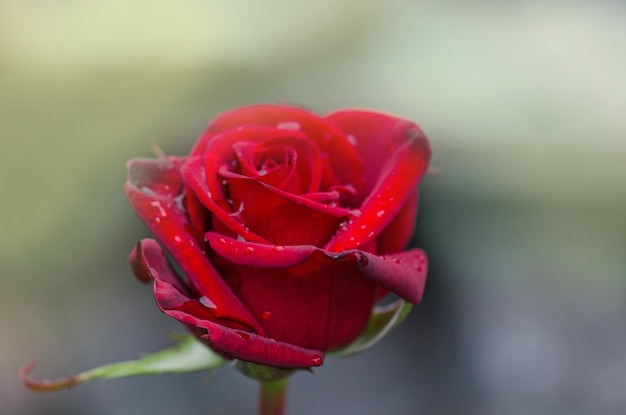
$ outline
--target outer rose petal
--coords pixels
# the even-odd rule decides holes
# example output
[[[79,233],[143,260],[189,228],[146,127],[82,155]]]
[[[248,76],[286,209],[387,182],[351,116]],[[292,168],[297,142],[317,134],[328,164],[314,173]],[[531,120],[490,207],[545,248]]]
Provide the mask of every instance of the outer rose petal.
[[[306,347],[327,349],[347,344],[362,331],[369,317],[376,298],[377,284],[414,303],[420,302],[425,282],[426,272],[425,254],[420,250],[388,257],[382,257],[356,250],[337,253],[325,251],[311,245],[276,247],[236,240],[208,231],[206,238],[211,247],[225,262],[221,266],[225,274],[234,273],[242,280],[236,294],[255,315],[268,316],[260,321],[271,337]]]
[[[303,368],[323,365],[324,353],[318,350],[304,348],[270,338],[251,333],[233,330],[223,326],[219,326],[206,321],[196,326],[207,329],[208,333],[205,338],[213,348],[220,352],[225,353],[241,360],[247,361],[264,365],[285,368]]]
[[[352,139],[359,156],[363,163],[363,175],[365,179],[366,189],[368,193],[372,192],[379,178],[381,178],[387,157],[392,154],[410,138],[416,136],[424,137],[422,130],[414,123],[405,119],[383,113],[363,110],[343,110],[327,115],[325,119],[337,126]],[[425,150],[429,150],[427,142],[420,145],[425,146]]]
[[[378,237],[376,240],[377,248],[377,253],[381,255],[403,251],[409,242],[414,230],[417,216],[418,196],[417,191],[409,199],[393,220]]]
[[[259,333],[263,333],[263,329],[252,315],[244,308],[239,300],[217,272],[200,246],[194,228],[181,210],[179,196],[164,190],[159,195],[154,189],[182,189],[179,167],[180,161],[176,159],[160,159],[156,160],[136,159],[129,162],[129,178],[125,185],[126,194],[135,211],[157,238],[176,259],[184,271],[194,289],[202,295],[210,296],[217,306],[214,312],[218,317],[239,321]]]
[[[245,331],[224,326],[214,315],[215,308],[211,298],[204,297],[199,299],[191,298],[181,285],[180,281],[168,262],[161,249],[155,241],[147,239],[142,241],[138,246],[138,261],[144,269],[154,280],[154,288],[155,298],[159,307],[165,314],[191,326],[196,333],[206,330],[207,335],[200,335],[208,344],[217,351],[230,357],[265,365],[287,368],[301,368],[321,365],[324,354],[320,351],[307,349],[299,347]]]
[[[154,239],[145,238],[137,243],[133,249],[129,257],[129,261],[133,270],[140,279],[144,282],[150,282],[156,278],[154,273],[160,270],[168,270],[157,278],[165,281],[183,293],[190,295],[189,289],[174,271],[170,270],[169,263],[160,245]]]
[[[430,148],[426,138],[416,125],[411,129],[407,128],[399,131],[400,137],[392,137],[394,143],[402,143],[394,145],[394,152],[387,157],[379,172],[379,177],[373,186],[368,185],[371,191],[360,207],[362,214],[348,223],[346,227],[340,230],[325,248],[331,251],[340,252],[347,249],[353,249],[373,239],[385,229],[399,213],[414,192],[426,171],[430,155]]]

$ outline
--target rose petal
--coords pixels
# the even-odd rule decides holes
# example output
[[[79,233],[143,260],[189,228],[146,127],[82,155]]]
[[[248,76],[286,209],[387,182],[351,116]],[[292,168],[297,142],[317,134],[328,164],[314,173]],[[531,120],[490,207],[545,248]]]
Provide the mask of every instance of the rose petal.
[[[183,185],[179,171],[180,167],[185,163],[187,157],[168,157],[164,159],[155,159],[139,158],[131,160],[127,164],[127,171],[128,179],[134,186],[143,191],[152,193],[159,196],[173,198],[181,193]]]
[[[317,146],[305,136],[279,136],[267,139],[255,146],[242,143],[233,143],[233,148],[237,154],[242,166],[257,166],[267,159],[275,160],[281,164],[292,166],[291,173],[288,181],[281,183],[271,183],[263,179],[264,175],[258,174],[255,167],[254,174],[248,174],[242,170],[243,175],[255,178],[291,193],[297,194],[318,192],[322,179],[322,162],[320,152]]]
[[[205,321],[197,327],[206,328],[208,333],[206,339],[213,349],[228,354],[238,359],[263,365],[284,368],[303,368],[319,366],[323,364],[324,355],[322,351],[297,346],[270,338],[251,333],[235,330]]]
[[[222,165],[241,164],[237,152],[238,146],[249,144],[259,144],[266,140],[279,137],[293,137],[307,139],[302,132],[289,132],[272,127],[260,126],[240,126],[235,129],[215,135],[211,135],[210,140],[205,142],[205,152],[196,156],[204,160],[204,174],[201,179],[203,188],[205,188],[204,194],[210,195],[212,205],[220,208],[225,212],[232,212],[232,208],[228,203],[225,197],[223,180],[215,173]],[[254,166],[247,164],[240,165],[243,171],[254,171]]]
[[[376,239],[377,249],[377,254],[382,255],[399,252],[405,249],[409,242],[414,230],[417,217],[418,196],[416,191],[409,199],[393,220]]]
[[[270,243],[268,240],[252,232],[215,202],[205,180],[203,180],[204,172],[204,159],[197,157],[191,159],[182,167],[181,171],[188,186],[194,193],[197,198],[213,215],[215,220],[219,221],[236,235],[240,235],[248,240],[263,243]]]
[[[316,248],[311,245],[303,245],[289,246],[260,244],[241,241],[221,235],[210,231],[205,234],[205,238],[211,247],[220,255],[229,259],[236,258],[236,261],[231,261],[238,265],[259,267],[264,268],[286,268],[294,266],[303,262],[309,258]]]
[[[221,114],[209,124],[207,131],[203,134],[194,147],[191,156],[205,154],[208,144],[218,134],[224,131],[248,125],[267,126],[277,127],[292,132],[301,131],[305,133],[307,137],[315,142],[322,152],[327,154],[331,169],[335,172],[339,183],[323,183],[322,186],[329,187],[334,184],[352,184],[362,194],[363,186],[362,165],[353,145],[348,140],[344,133],[333,124],[320,117],[300,108],[281,105],[257,105],[238,108]]]
[[[159,244],[153,239],[146,238],[139,241],[131,253],[130,257],[130,261],[133,265],[133,269],[140,278],[145,282],[149,282],[155,279],[164,280],[181,292],[190,295],[189,289],[184,282],[170,266],[166,256]]]
[[[171,194],[158,194],[154,189],[164,189],[165,178],[169,179],[168,186],[175,188],[180,185],[173,179],[177,176],[171,173],[178,167],[168,164],[168,160],[130,160],[129,165],[129,178],[125,185],[126,194],[135,211],[156,237],[162,243],[178,262],[196,291],[212,298],[218,308],[214,311],[218,317],[233,319],[262,332],[261,326],[243,306],[209,261],[205,253],[199,245],[193,227],[184,214],[180,200],[182,194],[175,197]],[[142,178],[138,183],[137,177]]]
[[[205,152],[202,156],[206,158],[205,170],[209,190],[217,203],[224,207],[220,202],[223,194],[222,186],[214,186],[222,181],[215,172],[224,165],[236,173],[239,168],[242,175],[254,178],[295,194],[317,192],[323,182],[329,186],[336,183],[337,179],[315,143],[308,138],[302,131],[286,131],[278,128],[258,125],[242,126],[213,135],[205,144]],[[285,158],[285,150],[295,152],[298,161],[295,166],[289,166],[287,173],[298,173],[289,176],[302,184],[285,181],[279,185],[269,177],[259,175],[255,165],[259,163],[258,158],[265,153],[271,155],[272,151],[280,153],[280,160]]]
[[[424,253],[420,250],[413,250],[408,253],[384,257],[356,250],[339,253],[328,252],[312,246],[297,246],[275,247],[227,238],[213,233],[206,233],[207,240],[213,250],[224,262],[223,268],[226,275],[234,272],[241,281],[236,293],[242,301],[254,314],[263,317],[260,321],[271,337],[301,346],[323,349],[340,346],[352,340],[363,330],[377,297],[377,285],[381,286],[412,302],[419,302],[423,293],[427,267]]]
[[[187,187],[184,188],[185,195],[183,200],[186,211],[195,230],[195,235],[202,235],[208,227],[208,223],[210,220],[210,216],[209,212],[200,202],[193,192]]]
[[[151,282],[152,278],[149,273],[145,266],[142,264],[141,253],[138,253],[139,243],[131,250],[128,260],[130,266],[133,273],[141,282],[146,283]]]
[[[151,239],[144,239],[138,243],[136,251],[137,255],[135,259],[143,273],[147,274],[155,284],[155,298],[159,306],[163,311],[170,310],[177,310],[192,314],[198,318],[219,322],[225,322],[232,328],[251,330],[248,326],[241,322],[228,318],[220,320],[218,316],[216,304],[207,296],[201,296],[196,293],[192,293],[180,278],[172,267],[163,251],[158,243]]]
[[[193,328],[205,329],[207,334],[201,337],[216,351],[230,357],[265,365],[286,368],[300,368],[318,366],[322,364],[324,353],[318,350],[307,349],[243,330],[226,326],[216,319],[212,312],[213,310],[204,306],[201,300],[192,299],[187,297],[166,281],[159,278],[165,273],[161,272],[156,274],[154,289],[157,305],[167,315]],[[194,334],[201,330],[193,329]]]
[[[251,231],[258,235],[262,235],[274,244],[287,245],[310,244],[320,246],[328,241],[342,222],[346,221],[350,214],[348,210],[321,204],[305,197],[288,193],[251,178],[235,174],[224,169],[220,169],[220,173],[228,183],[234,205],[241,207],[238,215]]]
[[[287,131],[274,127],[259,125],[241,125],[226,131],[221,131],[217,134],[211,134],[209,139],[205,141],[200,140],[203,144],[204,151],[200,152],[193,150],[190,157],[199,157],[210,156],[219,157],[221,165],[225,164],[229,164],[233,161],[238,161],[237,147],[246,144],[253,144],[260,145],[271,140],[280,139],[308,141],[307,135],[300,131]],[[254,166],[250,165],[246,166],[248,170],[255,170]]]
[[[424,137],[422,130],[413,122],[384,113],[360,110],[343,110],[328,115],[324,118],[329,122],[339,127],[351,140],[363,164],[363,177],[365,178],[366,192],[371,193],[382,174],[388,157],[392,154],[410,138],[416,136]],[[425,150],[429,153],[429,146],[425,142]],[[426,163],[429,157],[426,156]]]
[[[265,174],[256,178],[256,179],[273,187],[279,188],[291,193],[296,193],[294,194],[302,193],[304,185],[295,174],[296,167],[292,165],[285,165],[273,169]]]
[[[325,248],[329,250],[338,252],[348,249],[353,249],[374,238],[388,226],[405,205],[416,189],[427,168],[430,154],[429,144],[425,136],[417,129],[409,129],[410,135],[400,137],[405,141],[396,148],[394,152],[388,156],[370,193],[360,207],[361,215],[348,222],[345,228],[340,229]],[[395,142],[401,139],[394,138]]]
[[[360,257],[358,261],[361,267],[362,275],[370,280],[401,297],[415,304],[420,303],[425,287],[428,267],[426,254],[422,249],[414,249],[390,255],[378,256],[365,253]]]
[[[258,173],[251,156],[250,155],[258,145],[257,143],[253,143],[246,141],[234,141],[230,146],[232,150],[235,154],[239,163],[241,173],[247,176],[251,176],[256,177]],[[222,159],[222,165],[230,164],[228,160]],[[221,138],[223,135],[217,137]]]
[[[366,278],[393,292],[399,296],[416,304],[420,302],[426,279],[428,265],[426,255],[423,250],[418,248],[390,255],[381,256],[359,250],[351,250],[339,253],[326,251],[317,247],[306,246],[286,246],[279,249],[270,246],[222,237],[207,233],[207,239],[212,249],[220,256],[235,265],[268,269],[287,267],[292,267],[306,263],[312,256],[321,255],[328,261],[334,264],[349,262],[357,266],[357,271]],[[305,258],[309,252],[309,257]]]

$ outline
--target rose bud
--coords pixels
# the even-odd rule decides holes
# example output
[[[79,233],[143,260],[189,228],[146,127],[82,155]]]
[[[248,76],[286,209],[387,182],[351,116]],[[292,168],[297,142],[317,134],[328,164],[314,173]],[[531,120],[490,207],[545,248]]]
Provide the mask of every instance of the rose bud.
[[[211,348],[225,357],[278,368],[303,368],[322,365],[325,352],[349,344],[364,330],[377,302],[390,292],[416,305],[421,299],[426,279],[426,256],[420,248],[404,251],[414,229],[417,207],[417,188],[427,168],[430,155],[428,140],[416,124],[387,114],[358,110],[347,110],[320,117],[298,107],[261,105],[235,109],[217,116],[187,156],[130,160],[125,190],[133,208],[157,238],[141,240],[130,255],[131,268],[142,281],[153,281],[157,305],[165,314],[180,321]],[[167,250],[182,272],[180,276],[163,252]]]

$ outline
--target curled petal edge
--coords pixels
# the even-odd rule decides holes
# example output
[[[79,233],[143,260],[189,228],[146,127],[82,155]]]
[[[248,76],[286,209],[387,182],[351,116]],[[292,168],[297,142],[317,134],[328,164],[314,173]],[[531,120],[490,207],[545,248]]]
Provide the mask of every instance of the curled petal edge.
[[[216,312],[221,313],[223,318],[231,318],[242,322],[260,332],[264,330],[254,317],[246,310],[238,299],[222,279],[218,272],[206,256],[195,236],[190,233],[192,227],[175,201],[169,196],[162,198],[136,186],[130,180],[125,184],[125,189],[128,199],[139,216],[179,263],[187,276],[190,285],[199,293],[212,297],[214,302],[219,306]],[[158,250],[157,256],[166,257],[155,241],[151,246],[147,245],[143,248]],[[131,266],[140,280],[146,276],[138,273],[138,265],[131,256]]]
[[[291,267],[309,260],[318,260],[334,262],[349,261],[354,263],[356,272],[360,272],[362,276],[415,304],[420,303],[424,288],[428,269],[426,255],[422,249],[415,249],[395,254],[380,256],[358,250],[349,250],[338,253],[327,251],[311,245],[277,246],[267,245],[233,239],[209,231],[205,237],[213,250],[219,255],[235,265],[263,268],[284,268]]]
[[[171,298],[169,291],[177,290],[165,281],[155,281],[155,295],[159,308],[167,315],[187,325],[206,330],[206,334],[200,336],[212,349],[221,354],[234,358],[263,365],[284,368],[305,368],[322,365],[324,353],[318,350],[308,349],[282,342],[251,332],[227,327],[217,322],[194,316],[188,312],[173,308],[166,308],[166,304],[158,299],[162,297]],[[187,303],[197,301],[192,299],[187,299],[181,306]],[[175,295],[182,296],[177,291]]]
[[[187,325],[206,330],[206,334],[201,336],[212,349],[229,357],[264,365],[285,368],[303,368],[319,366],[323,363],[324,353],[318,350],[308,349],[275,340],[259,334],[244,330],[225,326],[212,313],[214,305],[210,298],[204,298],[198,299],[190,298],[181,290],[177,283],[178,279],[170,265],[158,254],[142,254],[142,262],[154,280],[154,293],[157,304],[163,313]],[[153,243],[148,242],[152,249],[157,249]]]

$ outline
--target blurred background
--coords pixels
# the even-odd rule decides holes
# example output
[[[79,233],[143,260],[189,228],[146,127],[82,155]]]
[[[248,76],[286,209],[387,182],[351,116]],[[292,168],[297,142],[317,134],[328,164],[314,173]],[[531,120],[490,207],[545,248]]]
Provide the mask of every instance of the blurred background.
[[[322,114],[343,107],[366,107],[394,113],[417,121],[430,137],[440,175],[427,177],[423,183],[418,228],[413,244],[427,249],[431,270],[424,300],[404,324],[369,352],[348,360],[330,359],[315,374],[301,373],[292,378],[289,400],[290,414],[626,414],[626,1],[355,0],[302,2],[283,0],[82,1],[0,0],[0,359],[0,413],[9,415],[64,414],[255,414],[257,385],[226,366],[209,380],[206,373],[97,381],[55,394],[33,394],[17,381],[18,366],[36,357],[35,378],[55,377],[158,350],[171,344],[167,334],[182,328],[157,310],[150,289],[132,278],[125,259],[136,240],[149,235],[124,198],[125,162],[132,157],[149,156],[152,142],[169,154],[185,154],[213,115],[235,106],[263,102],[290,102],[304,105]]]

